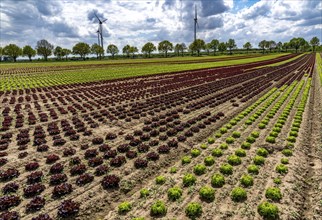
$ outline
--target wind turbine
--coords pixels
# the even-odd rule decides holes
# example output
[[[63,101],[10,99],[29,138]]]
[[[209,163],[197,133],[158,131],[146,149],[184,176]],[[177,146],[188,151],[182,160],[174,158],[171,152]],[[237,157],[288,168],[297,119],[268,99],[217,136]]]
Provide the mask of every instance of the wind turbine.
[[[106,22],[107,20],[108,19],[100,20],[99,18],[96,14],[95,15],[99,22],[99,27],[98,32],[100,36],[101,40],[101,45],[100,45],[104,50],[103,41],[103,29],[102,24]]]
[[[100,32],[99,28],[96,32],[98,35],[98,44],[100,47]]]
[[[197,8],[195,4],[195,10],[194,25],[194,41],[196,41],[197,37],[197,26],[199,29],[198,21],[197,12]]]

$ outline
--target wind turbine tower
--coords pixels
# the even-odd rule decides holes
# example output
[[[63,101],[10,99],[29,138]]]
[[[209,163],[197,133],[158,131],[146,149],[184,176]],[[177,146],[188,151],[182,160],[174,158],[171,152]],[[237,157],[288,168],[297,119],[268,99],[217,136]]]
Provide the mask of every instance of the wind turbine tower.
[[[195,10],[194,25],[194,41],[196,41],[197,37],[197,25],[199,29],[198,21],[197,10],[196,4],[195,6]]]
[[[98,44],[100,47],[100,31],[98,29],[96,32],[98,36]]]
[[[96,14],[95,15],[99,22],[99,27],[98,31],[97,31],[100,36],[101,40],[100,38],[100,44],[101,42],[100,46],[104,49],[103,42],[103,26],[102,28],[103,22],[104,24],[107,20],[108,19],[100,20],[99,18]]]

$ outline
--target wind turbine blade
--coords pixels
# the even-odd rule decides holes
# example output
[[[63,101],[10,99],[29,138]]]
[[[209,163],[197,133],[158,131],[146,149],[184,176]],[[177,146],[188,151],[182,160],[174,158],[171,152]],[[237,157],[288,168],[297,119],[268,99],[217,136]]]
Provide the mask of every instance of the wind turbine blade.
[[[100,23],[101,21],[97,15],[96,14],[95,12],[94,14],[99,21]]]
[[[106,19],[102,21],[102,23],[106,22],[108,19]]]
[[[198,30],[199,28],[199,23],[197,22],[196,22]]]

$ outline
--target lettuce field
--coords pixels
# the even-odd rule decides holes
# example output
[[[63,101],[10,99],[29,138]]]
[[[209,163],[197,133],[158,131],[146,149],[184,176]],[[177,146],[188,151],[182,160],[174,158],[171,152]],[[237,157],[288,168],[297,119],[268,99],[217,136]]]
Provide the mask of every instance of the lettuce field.
[[[69,63],[54,66],[29,64],[23,67],[16,65],[0,65],[0,219],[27,219],[42,220],[66,218],[71,219],[136,219],[288,219],[320,219],[322,214],[321,198],[322,184],[322,87],[322,55],[318,53],[259,56],[249,55],[204,59],[158,60],[150,62],[85,63],[81,65]]]

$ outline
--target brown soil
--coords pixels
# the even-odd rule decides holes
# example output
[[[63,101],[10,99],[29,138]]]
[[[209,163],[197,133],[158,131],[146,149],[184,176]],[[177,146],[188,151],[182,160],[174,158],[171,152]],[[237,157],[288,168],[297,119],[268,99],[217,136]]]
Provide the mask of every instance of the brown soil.
[[[176,163],[164,168],[160,170],[159,174],[162,174],[167,177],[167,183],[161,186],[156,185],[154,178],[150,178],[150,181],[146,181],[139,186],[145,188],[152,190],[152,195],[147,199],[139,199],[140,195],[139,190],[134,190],[135,193],[130,197],[127,195],[124,201],[136,201],[133,205],[134,211],[131,211],[130,216],[124,217],[120,217],[117,213],[117,209],[106,214],[105,219],[128,219],[131,217],[144,216],[148,217],[151,204],[157,200],[161,200],[166,202],[168,206],[168,212],[166,217],[161,219],[186,219],[184,212],[184,208],[191,201],[200,202],[198,190],[205,185],[210,186],[210,182],[211,176],[219,171],[219,167],[226,162],[228,156],[234,152],[252,131],[259,130],[257,127],[262,118],[263,118],[270,109],[269,107],[257,121],[250,126],[245,126],[244,124],[247,118],[243,118],[235,127],[242,132],[242,137],[238,138],[234,144],[230,145],[229,149],[225,151],[223,156],[215,160],[215,164],[207,169],[207,173],[201,176],[197,176],[198,181],[196,185],[188,189],[184,188],[184,192],[182,198],[179,202],[170,202],[167,198],[167,189],[174,186],[181,186],[182,177],[187,173],[192,173],[193,167],[197,164],[203,164],[204,157],[211,155],[212,149],[218,148],[220,144],[224,142],[227,137],[231,135],[232,131],[224,135],[220,138],[216,140],[215,144],[209,145],[208,150],[203,150],[201,155],[193,159],[191,164],[182,166],[179,158]],[[260,218],[256,211],[257,206],[261,200],[266,187],[272,184],[272,177],[274,177],[274,172],[270,173],[275,167],[281,157],[278,151],[271,155],[266,160],[265,165],[261,167],[260,174],[254,177],[254,187],[247,189],[248,197],[246,202],[240,204],[231,201],[230,196],[230,191],[235,187],[240,185],[239,180],[243,174],[247,173],[247,167],[251,162],[256,153],[257,148],[265,144],[265,138],[272,128],[277,118],[270,122],[269,126],[265,130],[261,132],[261,136],[247,153],[246,157],[242,159],[242,164],[234,168],[234,174],[231,176],[226,176],[226,184],[223,188],[216,189],[216,197],[215,201],[210,203],[202,202],[204,212],[201,219],[256,219]],[[169,167],[178,167],[178,172],[174,174],[169,174]],[[277,115],[278,115],[286,105],[290,97],[288,98]],[[200,143],[192,147],[199,148]],[[254,111],[261,107],[260,104]],[[278,98],[271,106],[278,101]]]
[[[75,103],[75,98],[68,92],[73,91],[82,98],[77,102],[82,106],[87,104],[93,108],[86,111],[74,113],[70,111],[62,115],[57,109],[57,104],[67,110],[72,105],[50,100],[44,103],[40,97],[38,102],[22,102],[22,114],[26,120],[29,112],[34,112],[38,120],[36,125],[29,126],[26,121],[23,128],[28,128],[31,141],[27,145],[27,150],[19,150],[17,146],[16,137],[21,128],[14,128],[14,122],[9,131],[13,134],[12,141],[9,145],[7,152],[8,163],[1,167],[1,171],[14,167],[20,171],[20,176],[11,181],[21,184],[17,194],[21,196],[22,202],[19,206],[11,209],[19,212],[22,219],[30,219],[40,213],[47,213],[54,218],[57,216],[57,208],[63,199],[71,199],[81,203],[81,209],[76,219],[131,219],[131,217],[144,216],[150,220],[150,207],[153,202],[159,199],[165,201],[168,207],[168,214],[164,219],[186,219],[184,208],[191,201],[201,202],[198,193],[200,186],[210,185],[211,176],[219,171],[219,166],[227,161],[227,156],[234,153],[251,132],[258,129],[258,125],[267,113],[282,96],[282,93],[261,116],[251,126],[246,126],[245,122],[250,115],[244,118],[226,134],[219,138],[188,165],[181,166],[181,156],[189,154],[191,148],[196,148],[217,130],[286,78],[286,76],[245,102],[241,102],[241,98],[235,97],[214,107],[206,106],[194,109],[188,114],[178,113],[179,117],[176,121],[186,122],[210,111],[211,116],[207,116],[195,124],[200,124],[219,112],[224,112],[225,116],[205,127],[184,142],[179,144],[178,148],[171,149],[170,154],[160,154],[160,159],[156,162],[149,162],[148,168],[143,170],[134,168],[133,164],[135,159],[127,159],[127,163],[119,168],[109,167],[109,174],[115,174],[121,177],[120,187],[116,190],[104,190],[100,183],[103,177],[95,177],[92,183],[77,187],[75,183],[78,176],[71,176],[69,172],[70,167],[69,162],[71,157],[79,156],[83,164],[87,165],[88,161],[84,158],[85,150],[81,150],[82,145],[89,144],[89,149],[97,149],[99,145],[94,145],[90,142],[95,136],[104,138],[109,131],[118,135],[114,141],[104,141],[114,149],[122,144],[129,142],[123,139],[126,135],[144,127],[145,119],[153,119],[154,116],[149,115],[127,122],[123,120],[111,120],[106,117],[94,117],[101,112],[100,105],[105,104],[111,99],[117,100],[102,109],[123,107],[125,111],[129,110],[132,103],[144,103],[151,98],[169,96],[178,90],[188,92],[203,86],[211,86],[211,82],[186,79],[187,85],[175,84],[170,86],[173,75],[160,75],[148,77],[91,84],[78,85],[73,88],[66,87],[58,97],[69,98]],[[283,199],[279,205],[281,209],[281,219],[289,219],[295,211],[300,215],[299,219],[305,216],[316,220],[322,210],[319,205],[321,184],[321,86],[314,73],[312,92],[304,116],[301,131],[295,146],[293,155],[290,159],[289,172],[282,180]],[[265,189],[273,184],[272,179],[277,176],[274,170],[283,155],[277,150],[268,156],[258,175],[254,177],[254,186],[247,189],[248,197],[244,203],[236,203],[231,201],[230,192],[233,188],[240,185],[239,180],[242,175],[247,172],[247,167],[252,161],[258,147],[263,145],[277,118],[290,99],[291,93],[276,115],[249,150],[246,157],[242,158],[242,164],[234,167],[234,174],[226,177],[226,183],[223,188],[216,189],[216,200],[211,203],[202,202],[203,212],[201,219],[259,219],[256,209],[260,201],[264,200]],[[177,202],[168,202],[167,197],[168,188],[175,185],[181,185],[183,175],[188,172],[192,173],[193,167],[197,164],[202,164],[204,157],[210,155],[212,149],[216,148],[230,136],[233,130],[238,130],[243,134],[225,151],[223,156],[215,159],[215,164],[207,168],[206,174],[198,177],[197,185],[185,189],[181,200]],[[31,161],[38,161],[44,174],[42,182],[46,187],[45,191],[40,195],[46,199],[46,205],[40,212],[32,213],[25,212],[25,208],[31,199],[23,198],[23,188],[27,186],[26,178],[29,173],[25,171],[24,166]],[[63,129],[61,122],[66,119],[73,127],[72,119],[76,115],[94,133],[90,136],[85,136],[81,133],[78,141],[70,141],[61,131],[61,136],[68,141],[63,147],[53,147],[53,138],[49,135],[47,128],[50,122],[58,122],[59,130]],[[68,177],[68,183],[72,183],[74,189],[72,193],[60,199],[51,198],[53,187],[49,183],[49,170],[51,166],[45,163],[45,156],[53,153],[60,156],[59,163],[64,164],[64,172]],[[241,83],[230,85],[206,95],[202,95],[192,100],[187,97],[183,97],[180,104],[163,109],[158,107],[160,111],[154,115],[159,116],[179,108],[188,109],[189,104],[200,102],[220,93],[224,94],[245,83],[255,79],[260,79],[260,73],[257,78],[253,78]],[[49,152],[37,152],[36,147],[32,145],[35,126],[42,126],[45,132],[47,144],[49,148]],[[117,214],[117,206],[124,201],[133,202],[133,209],[129,214],[124,216]],[[49,114],[51,108],[57,112],[58,118],[47,122],[39,122],[38,112]],[[277,145],[283,145],[290,126],[290,121],[283,128],[281,137],[277,139]],[[150,188],[153,194],[146,199],[139,199],[139,192],[140,188]],[[166,184],[159,186],[154,183],[157,175],[163,175],[167,177]],[[142,88],[121,90],[126,83],[130,84],[142,83]],[[63,150],[69,147],[76,149],[75,156],[63,156]],[[99,126],[91,129],[92,122],[84,120],[87,114]],[[108,84],[120,91],[106,91],[103,86]],[[29,152],[28,156],[23,159],[18,159],[19,152]],[[178,167],[178,172],[174,174],[169,173],[169,167]],[[141,92],[145,94],[132,98],[128,98],[129,94]],[[1,106],[1,113],[7,106],[13,110],[14,106],[7,103]],[[157,88],[153,87],[153,83],[160,83],[164,81],[168,82]],[[239,107],[232,107],[231,99],[237,101]],[[93,174],[95,169],[88,166],[87,173]],[[161,94],[154,93],[156,89],[164,89]],[[265,101],[252,111],[252,113],[264,105]],[[290,119],[295,115],[295,108],[290,113]],[[145,158],[146,153],[139,153],[139,158]],[[150,147],[150,151],[157,151],[157,146]],[[298,203],[293,201],[293,194],[298,198]],[[159,141],[158,146],[166,144],[166,141]],[[9,101],[13,96],[18,99],[19,95],[9,95]],[[301,97],[302,91],[295,104],[296,107]],[[11,111],[10,115],[15,119],[16,114]],[[84,94],[89,94],[91,98],[85,99]],[[1,188],[8,182],[0,182]],[[101,85],[102,91],[94,90]],[[104,164],[109,165],[109,160],[104,160]],[[100,92],[108,95],[104,97],[100,96]],[[31,109],[25,108],[31,103]],[[308,178],[310,186],[305,183]],[[0,99],[4,103],[4,95]],[[34,94],[41,95],[43,91]],[[301,188],[294,188],[301,184]],[[37,103],[40,107],[37,111]],[[104,156],[101,151],[99,155]]]

